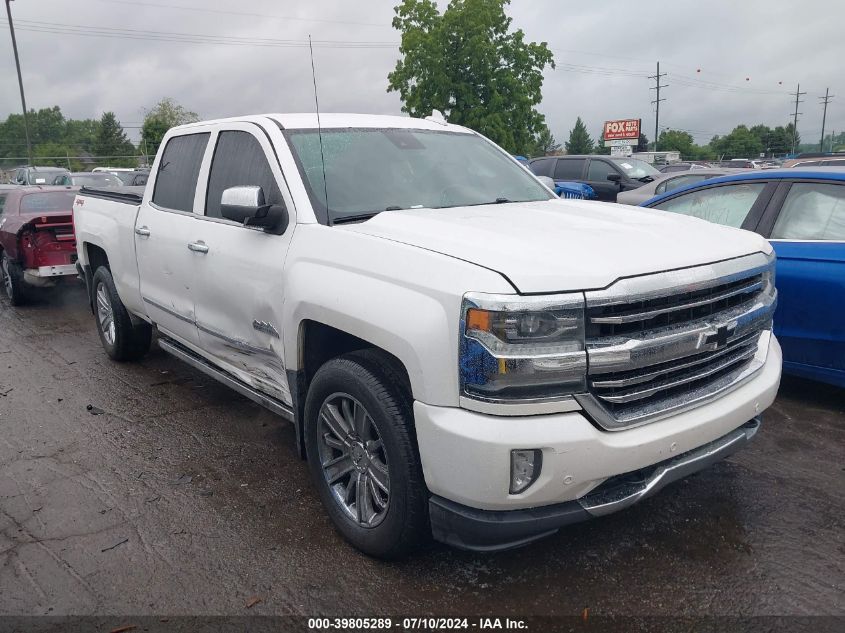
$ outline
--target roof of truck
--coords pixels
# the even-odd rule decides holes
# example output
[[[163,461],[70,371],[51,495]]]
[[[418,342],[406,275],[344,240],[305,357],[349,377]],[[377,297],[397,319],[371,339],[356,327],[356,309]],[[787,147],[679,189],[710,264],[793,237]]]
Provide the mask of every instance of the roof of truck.
[[[321,113],[319,118],[320,127],[324,129],[363,128],[395,128],[474,133],[469,129],[442,121],[404,116],[364,114],[342,113]],[[286,129],[314,129],[318,127],[317,114],[313,113],[272,113],[257,115],[251,115],[204,121],[180,126],[176,129],[184,129],[207,124],[241,122],[260,122],[275,123]]]

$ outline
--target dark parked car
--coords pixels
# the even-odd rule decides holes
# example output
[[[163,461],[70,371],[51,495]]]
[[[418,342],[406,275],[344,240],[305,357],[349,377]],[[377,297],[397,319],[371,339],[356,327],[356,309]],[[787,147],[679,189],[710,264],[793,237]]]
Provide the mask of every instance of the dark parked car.
[[[25,302],[28,286],[41,287],[52,286],[62,279],[74,278],[78,275],[75,266],[77,257],[72,212],[76,189],[60,187],[25,186],[0,190],[0,268],[5,291],[12,305],[19,305]]]
[[[100,172],[79,172],[77,173],[68,173],[57,176],[54,180],[52,184],[57,185],[83,186],[103,188],[119,187],[124,185],[123,181],[113,174]]]
[[[71,173],[67,169],[54,167],[25,166],[17,169],[13,181],[15,185],[51,185],[58,176]]]
[[[633,158],[618,158],[601,155],[589,156],[582,155],[576,156],[544,157],[531,160],[528,167],[537,175],[551,177],[557,183],[563,181],[587,183],[594,190],[599,200],[615,202],[619,192],[631,190],[650,182],[661,175],[659,171],[647,163]]]
[[[114,175],[120,179],[124,186],[143,186],[147,184],[149,174],[149,170],[135,170],[137,171],[125,172],[116,172]]]
[[[645,202],[643,206],[689,215],[725,225],[755,231],[770,240],[777,255],[776,286],[778,290],[778,306],[774,316],[775,332],[782,346],[785,372],[845,387],[845,227],[845,170],[834,168],[794,168],[751,172],[717,178],[669,192]]]

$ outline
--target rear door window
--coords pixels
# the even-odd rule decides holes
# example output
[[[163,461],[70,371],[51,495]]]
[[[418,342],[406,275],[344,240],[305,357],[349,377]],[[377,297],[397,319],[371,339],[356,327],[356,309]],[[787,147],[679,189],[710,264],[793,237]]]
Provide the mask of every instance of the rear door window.
[[[752,183],[735,183],[693,191],[676,197],[653,206],[654,208],[699,218],[722,225],[740,228],[766,185],[765,181]]]
[[[219,134],[211,167],[207,192],[205,216],[221,218],[221,199],[223,191],[228,188],[238,186],[261,186],[267,204],[283,204],[282,196],[263,149],[258,141],[252,134],[242,131],[224,131]]]
[[[554,173],[554,180],[578,180],[582,178],[583,170],[585,159],[572,159],[562,158],[557,160]]]
[[[845,241],[845,185],[814,183],[794,183],[789,190],[771,234],[771,239],[796,240]]]
[[[168,141],[158,167],[152,202],[158,206],[172,210],[192,212],[198,177],[203,157],[209,139],[210,133],[199,133],[173,137]]]

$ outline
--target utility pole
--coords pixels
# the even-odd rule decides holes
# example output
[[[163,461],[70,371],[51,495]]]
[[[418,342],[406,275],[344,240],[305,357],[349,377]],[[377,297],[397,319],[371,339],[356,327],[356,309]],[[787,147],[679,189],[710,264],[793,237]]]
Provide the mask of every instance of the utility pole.
[[[792,149],[791,153],[794,155],[795,154],[797,139],[797,122],[799,114],[804,114],[798,112],[798,104],[804,102],[799,100],[799,97],[808,94],[805,92],[800,92],[800,85],[798,83],[796,93],[794,93],[795,99],[795,107],[793,117],[793,130]]]
[[[650,79],[656,79],[656,87],[649,88],[656,90],[656,99],[650,102],[656,106],[655,113],[655,126],[654,149],[656,152],[658,148],[659,128],[659,114],[660,102],[666,100],[665,98],[661,99],[660,94],[660,89],[668,86],[666,85],[661,85],[661,78],[667,75],[667,73],[660,74],[660,66],[658,60],[656,68],[656,75],[647,77]]]
[[[829,88],[827,87],[825,95],[822,99],[820,96],[820,101],[823,105],[823,117],[821,134],[820,149],[821,152],[824,152],[824,135],[826,120],[826,112],[828,104],[833,99],[835,95],[829,95]]]
[[[6,0],[6,4],[7,14],[14,54],[20,91],[24,120],[27,149],[27,153],[29,164],[33,165],[33,156],[29,133],[27,105],[26,105],[18,52],[10,5],[11,0]]]

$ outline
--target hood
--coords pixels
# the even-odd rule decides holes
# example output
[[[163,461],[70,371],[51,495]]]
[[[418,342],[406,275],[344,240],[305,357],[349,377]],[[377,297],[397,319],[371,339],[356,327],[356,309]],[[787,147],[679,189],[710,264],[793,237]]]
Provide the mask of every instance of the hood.
[[[337,226],[334,230],[348,230],[403,243],[464,260],[501,273],[522,293],[546,293],[603,288],[620,278],[703,264],[772,249],[764,239],[750,232],[721,226],[702,220],[656,210],[588,201],[553,200],[541,202],[500,204],[442,209],[422,209],[384,212],[362,223]]]

